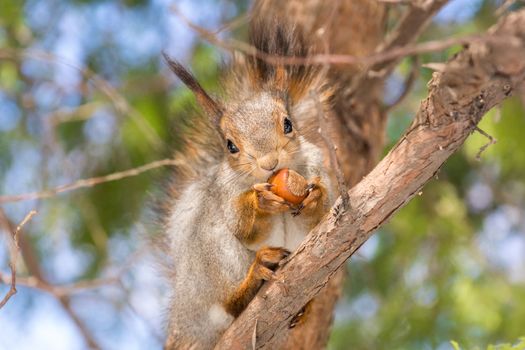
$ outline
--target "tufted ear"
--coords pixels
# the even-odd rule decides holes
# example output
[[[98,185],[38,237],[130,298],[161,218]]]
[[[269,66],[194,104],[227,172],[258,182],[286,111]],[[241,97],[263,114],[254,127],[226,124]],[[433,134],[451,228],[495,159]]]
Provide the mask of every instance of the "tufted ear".
[[[214,126],[219,126],[219,121],[223,113],[223,108],[213,99],[212,99],[197,81],[194,76],[177,61],[172,59],[163,51],[163,56],[166,62],[175,75],[193,92],[200,106],[204,109]]]

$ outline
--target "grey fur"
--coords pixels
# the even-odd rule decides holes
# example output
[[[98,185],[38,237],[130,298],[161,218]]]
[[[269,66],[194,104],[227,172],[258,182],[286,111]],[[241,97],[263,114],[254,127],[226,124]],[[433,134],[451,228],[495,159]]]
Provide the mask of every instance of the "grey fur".
[[[206,131],[205,137],[187,142],[194,158],[180,152],[176,157],[186,160],[183,169],[175,173],[174,188],[166,209],[163,239],[169,265],[174,267],[169,280],[171,293],[168,320],[168,347],[176,349],[211,349],[234,318],[221,307],[246,276],[257,249],[264,245],[282,247],[294,251],[315,222],[304,216],[293,217],[290,212],[274,215],[271,224],[272,229],[266,240],[247,247],[237,239],[239,219],[234,200],[257,183],[266,182],[271,172],[261,167],[262,160],[278,161],[278,168],[289,167],[309,179],[319,175],[331,195],[331,177],[324,165],[324,149],[315,141],[317,134],[315,109],[304,107],[313,105],[309,96],[289,98],[287,89],[298,83],[305,84],[305,90],[316,89],[326,107],[329,96],[323,84],[324,78],[316,75],[317,70],[306,67],[287,67],[288,84],[280,84],[278,89],[272,89],[272,80],[278,76],[277,70],[259,60],[246,59],[228,71],[231,76],[226,83],[229,103],[225,103],[219,124],[220,130]],[[255,43],[261,49],[287,55],[307,55],[308,49],[284,28],[270,29],[279,31],[278,37],[270,32],[257,34]],[[284,118],[293,120],[294,134],[284,135],[282,125]],[[240,150],[237,154],[229,154],[225,146],[226,139],[233,141]],[[256,74],[261,83],[251,84],[248,74]]]

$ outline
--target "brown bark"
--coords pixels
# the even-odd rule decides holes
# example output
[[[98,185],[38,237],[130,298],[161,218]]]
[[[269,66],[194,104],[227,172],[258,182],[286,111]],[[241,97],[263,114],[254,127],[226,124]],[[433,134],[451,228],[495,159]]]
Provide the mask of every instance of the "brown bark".
[[[525,9],[505,17],[486,34],[490,40],[474,43],[448,62],[441,73],[435,73],[429,85],[429,95],[422,103],[412,125],[403,137],[375,169],[349,192],[352,208],[345,212],[341,206],[341,199],[338,199],[332,210],[312,232],[290,259],[276,274],[275,279],[263,287],[259,294],[222,337],[216,349],[246,349],[252,347],[252,337],[257,348],[268,348],[280,343],[281,339],[287,334],[290,321],[303,305],[318,294],[350,256],[372,235],[374,231],[421,190],[424,184],[434,176],[446,159],[456,151],[473,131],[483,115],[491,108],[509,96],[525,79]]]
[[[277,18],[288,23],[292,22],[309,40],[315,47],[317,52],[336,54],[349,54],[357,56],[370,55],[380,43],[384,36],[386,9],[384,5],[374,1],[362,0],[336,0],[332,1],[316,0],[262,0],[255,3],[254,12],[259,16]],[[341,150],[338,155],[347,184],[355,184],[357,179],[361,178],[371,169],[361,165],[348,167],[356,158],[363,157],[366,164],[374,162],[368,158],[376,159],[383,144],[384,125],[378,102],[382,97],[382,88],[369,92],[368,98],[361,103],[361,111],[370,117],[359,126],[368,130],[375,130],[382,136],[369,141],[377,146],[369,153],[363,153],[362,149],[354,146],[341,122],[346,118],[363,119],[358,116],[349,114],[331,115],[327,127],[333,137],[334,144]],[[341,294],[345,271],[343,267],[309,305],[307,314],[302,322],[292,329],[279,343],[279,348],[294,349],[321,349],[327,343],[333,318],[334,307]],[[354,76],[359,73],[362,67],[334,67],[330,68],[329,76],[338,87],[349,86]],[[337,113],[346,109],[342,105],[335,109]],[[335,105],[342,104],[340,98]],[[357,132],[363,133],[363,129]]]
[[[381,2],[365,0],[336,0],[332,1],[316,0],[260,0],[255,3],[254,15],[276,18],[293,24],[303,32],[320,53],[366,56],[375,52],[381,52],[412,43],[423,29],[435,12],[448,1],[434,0],[424,2],[418,1],[408,10],[395,29],[384,39],[386,23],[386,7]],[[384,81],[400,60],[394,59],[382,64],[369,67],[363,65],[351,67],[347,66],[330,66],[329,77],[338,88],[334,105],[334,113],[330,116],[328,128],[332,137],[346,182],[350,186],[354,185],[368,173],[376,163],[384,145],[386,118],[381,106]],[[341,293],[344,274],[343,267],[319,294],[311,304],[311,309],[305,322],[292,329],[280,345],[282,348],[305,349],[319,349],[324,347],[329,337],[334,307]],[[371,77],[368,73],[372,70],[383,70],[383,75]]]
[[[342,91],[336,96],[335,113],[335,128],[339,130],[338,141],[339,154],[348,182],[353,185],[362,179],[372,168],[376,164],[384,146],[384,137],[387,119],[382,106],[382,93],[386,79],[399,63],[400,57],[367,67],[363,67],[357,74],[343,71],[344,67],[333,71],[333,75],[346,77],[345,85],[342,85]],[[427,1],[415,0],[410,8],[405,13],[396,26],[381,43],[375,40],[376,53],[380,53],[411,44],[417,39],[435,13],[449,1],[447,0],[433,0]],[[355,17],[349,17],[346,21],[353,21]],[[368,17],[364,17],[364,21],[368,21]],[[356,29],[357,36],[360,29]],[[365,36],[362,40],[368,40]],[[356,53],[346,52],[350,54]]]

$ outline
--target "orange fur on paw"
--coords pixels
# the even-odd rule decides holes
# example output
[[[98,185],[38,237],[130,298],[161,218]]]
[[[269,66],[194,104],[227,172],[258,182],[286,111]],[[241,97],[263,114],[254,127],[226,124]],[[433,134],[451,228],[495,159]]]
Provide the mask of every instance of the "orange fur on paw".
[[[306,197],[295,209],[292,213],[292,215],[296,216],[304,213],[309,216],[315,216],[320,218],[326,210],[327,191],[325,187],[321,184],[319,177],[316,177],[310,181],[308,185],[308,193]]]
[[[232,295],[225,302],[225,309],[232,315],[236,317],[245,309],[248,304],[254,297],[261,286],[264,280],[270,280],[273,276],[273,272],[278,266],[280,261],[288,256],[290,252],[283,248],[265,247],[257,251],[255,259],[250,268],[246,277]]]
[[[265,213],[272,214],[276,214],[284,212],[290,209],[290,205],[286,201],[286,200],[271,191],[272,185],[268,183],[263,183],[261,184],[254,184],[253,188],[257,195],[257,208],[261,211]]]
[[[266,274],[268,270],[272,272],[273,276],[273,272],[277,267],[280,261],[287,257],[290,253],[289,251],[283,248],[269,247],[265,247],[257,251],[255,260],[254,264],[256,264],[258,271],[266,271],[261,275],[261,279],[267,280],[267,278],[262,278],[262,276]]]

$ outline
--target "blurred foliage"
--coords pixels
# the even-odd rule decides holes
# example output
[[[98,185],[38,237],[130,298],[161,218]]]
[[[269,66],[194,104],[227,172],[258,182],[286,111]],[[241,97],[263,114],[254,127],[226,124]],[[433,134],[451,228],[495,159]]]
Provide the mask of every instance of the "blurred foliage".
[[[222,52],[198,40],[169,12],[169,1],[130,0],[115,2],[104,0],[1,0],[0,17],[0,194],[13,194],[34,191],[134,167],[169,156],[183,138],[183,120],[189,119],[193,96],[178,84],[159,58],[163,48],[190,66],[206,89],[218,92],[217,76]],[[483,136],[475,133],[431,182],[350,260],[344,298],[340,301],[329,349],[452,349],[451,339],[467,349],[514,340],[525,334],[525,143],[521,133],[525,128],[524,102],[517,96],[489,113],[479,126],[499,141],[483,152],[481,162],[476,160],[478,149],[489,141]],[[102,276],[113,262],[118,264],[140,245],[140,223],[149,221],[147,205],[167,170],[163,169],[43,200],[7,204],[3,206],[15,222],[35,207],[41,213],[27,229],[48,278],[58,284]],[[494,23],[498,1],[455,1],[463,6],[439,17],[421,37],[422,41],[480,32]],[[190,18],[212,29],[246,11],[248,1],[177,1]],[[426,92],[426,85],[433,72],[423,68],[410,96],[391,114],[388,131],[391,146],[401,136]],[[390,81],[385,92],[387,99],[400,91],[403,77],[411,67],[406,59]],[[462,48],[454,47],[444,51],[421,56],[423,63],[443,61]],[[87,325],[114,347],[118,343],[95,321]],[[121,332],[126,334],[125,314],[118,311],[112,322],[122,324]],[[520,345],[497,345],[493,349],[518,349]],[[24,303],[34,314],[39,303]],[[131,275],[129,288],[144,288],[136,283]],[[2,267],[7,266],[7,256],[1,255]],[[38,298],[38,293],[25,295],[31,300]],[[44,59],[39,51],[54,54]],[[242,36],[243,27],[234,31]]]
[[[491,345],[487,346],[486,350],[520,350],[525,349],[525,338],[521,338],[514,344],[508,343],[504,343],[495,345]],[[451,341],[451,345],[452,345],[454,350],[462,350],[461,346],[456,342],[455,341]]]

